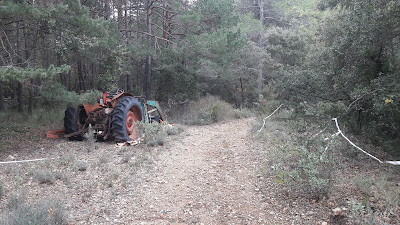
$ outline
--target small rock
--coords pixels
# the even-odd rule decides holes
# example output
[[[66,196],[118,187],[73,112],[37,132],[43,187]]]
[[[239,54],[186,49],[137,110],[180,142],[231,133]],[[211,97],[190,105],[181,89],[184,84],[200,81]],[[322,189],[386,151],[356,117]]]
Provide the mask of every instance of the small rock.
[[[15,160],[15,157],[11,155],[9,155],[6,159],[6,160],[11,161]]]
[[[338,207],[333,209],[332,208],[333,215],[336,216],[343,214],[342,213],[342,209]]]
[[[382,218],[385,223],[390,223],[393,221],[388,217],[384,217]]]
[[[274,211],[270,211],[269,213],[270,215],[274,215],[276,213]]]
[[[324,222],[321,223],[321,225],[328,225],[328,223],[324,221]]]

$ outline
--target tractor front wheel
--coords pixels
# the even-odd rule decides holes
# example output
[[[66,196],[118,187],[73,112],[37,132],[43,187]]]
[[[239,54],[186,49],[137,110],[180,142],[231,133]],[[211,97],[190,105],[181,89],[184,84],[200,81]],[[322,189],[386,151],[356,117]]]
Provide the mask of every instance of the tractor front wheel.
[[[78,122],[79,112],[79,108],[72,107],[68,107],[65,111],[64,123],[65,133],[68,134],[74,133],[78,131]],[[77,135],[75,136],[69,137],[69,140],[83,141],[83,136],[81,135]]]
[[[143,121],[144,117],[141,104],[137,99],[131,96],[127,96],[121,98],[117,103],[115,107],[113,112],[112,125],[111,129],[114,137],[117,141],[130,141],[138,139],[142,136],[142,131],[139,124],[137,122]]]

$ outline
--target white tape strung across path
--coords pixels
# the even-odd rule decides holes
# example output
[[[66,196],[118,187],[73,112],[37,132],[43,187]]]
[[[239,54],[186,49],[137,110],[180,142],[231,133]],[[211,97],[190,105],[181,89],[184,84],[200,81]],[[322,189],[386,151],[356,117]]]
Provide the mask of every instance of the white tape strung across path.
[[[0,162],[0,164],[6,164],[19,163],[30,162],[41,161],[48,160],[57,159],[55,158],[41,158],[39,159],[32,159],[28,160],[12,161]]]
[[[400,161],[383,161],[374,156],[367,152],[362,149],[349,140],[343,133],[340,128],[338,122],[337,118],[333,118],[332,120],[334,120],[336,124],[337,130],[338,128],[338,133],[345,139],[353,146],[367,155],[376,160],[380,163],[386,163],[394,165],[400,165]]]

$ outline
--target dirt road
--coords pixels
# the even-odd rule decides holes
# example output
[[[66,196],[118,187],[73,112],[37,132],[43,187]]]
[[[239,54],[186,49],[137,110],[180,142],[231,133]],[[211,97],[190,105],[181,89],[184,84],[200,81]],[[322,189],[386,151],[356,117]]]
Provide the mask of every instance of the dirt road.
[[[132,223],[153,224],[183,223],[188,224],[196,223],[211,224],[257,224],[268,223],[265,218],[262,200],[254,185],[254,181],[258,167],[251,157],[249,150],[251,142],[248,137],[248,120],[239,120],[220,124],[189,128],[179,140],[175,140],[168,150],[160,155],[154,173],[148,177],[148,182],[139,189],[138,197],[133,208]]]
[[[0,177],[6,191],[4,196],[0,200],[0,211],[6,212],[2,215],[7,217],[8,202],[18,194],[28,205],[47,198],[63,204],[68,224],[294,224],[308,222],[299,214],[275,199],[278,192],[269,187],[258,187],[267,183],[259,173],[264,166],[259,159],[266,158],[257,154],[249,134],[249,129],[252,119],[241,119],[212,125],[188,127],[183,133],[168,138],[164,146],[154,147],[117,147],[112,143],[69,142],[64,140],[47,140],[27,151],[14,154],[15,159],[23,159],[47,157],[57,159],[39,163],[16,164],[11,166],[3,166]],[[41,182],[42,177],[54,180]],[[260,152],[266,152],[264,148]]]

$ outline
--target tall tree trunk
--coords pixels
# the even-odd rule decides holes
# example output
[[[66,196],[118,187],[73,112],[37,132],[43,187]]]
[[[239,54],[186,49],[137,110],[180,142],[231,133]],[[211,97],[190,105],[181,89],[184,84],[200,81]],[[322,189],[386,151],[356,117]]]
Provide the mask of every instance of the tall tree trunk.
[[[23,87],[21,82],[18,82],[17,95],[18,106],[18,110],[19,112],[23,112]]]
[[[123,17],[122,4],[122,0],[116,0],[115,3],[116,1],[117,15],[118,29],[120,32],[123,28]]]
[[[163,37],[166,41],[165,40],[166,44],[168,39],[169,41],[169,34],[171,26],[171,21],[172,13],[168,11],[166,11],[170,9],[169,8],[167,4],[164,6],[167,10],[164,10],[164,14],[163,27]]]
[[[110,19],[111,15],[111,0],[106,0],[104,1],[105,5],[104,10],[105,8],[105,12],[104,16],[105,14],[105,19],[108,20]]]
[[[23,34],[21,31],[20,20],[20,16],[16,16],[17,21],[16,26],[17,26],[16,33],[17,40],[16,43],[16,48],[17,52],[21,54],[17,58],[17,65],[20,67],[22,67],[22,51],[22,46]],[[23,112],[23,90],[22,83],[18,81],[17,92],[18,110],[19,112]]]
[[[144,88],[146,98],[149,99],[151,98],[151,74],[152,76],[151,63],[152,59],[151,56],[147,56],[146,58],[145,69],[145,73],[144,86],[143,90]]]
[[[77,67],[78,77],[80,85],[79,86],[80,90],[78,91],[86,91],[85,79],[83,74],[82,67],[82,61],[83,60],[79,59],[77,61]]]
[[[3,112],[5,108],[4,103],[3,87],[3,81],[0,80],[0,113],[2,110]]]
[[[130,75],[128,74],[126,74],[126,92],[130,93],[131,91],[131,86],[132,88],[131,82]]]
[[[28,108],[28,111],[31,115],[33,111],[34,91],[34,82],[33,84],[34,80],[32,79],[31,79],[31,84],[28,86],[29,90]]]
[[[29,33],[24,29],[24,35],[25,55],[25,60],[28,61],[32,55],[33,61],[35,61],[36,57],[35,51],[34,53],[33,51],[33,56],[29,50],[29,45],[37,46],[37,44],[28,41],[33,37],[30,37]],[[30,83],[28,86],[29,93],[28,104],[28,110],[29,114],[32,114],[34,106],[35,89],[34,88],[34,79],[30,79]],[[43,37],[43,51],[46,51],[46,42],[44,34]],[[43,53],[46,55],[45,60],[46,58],[44,65],[46,69],[48,65],[48,58],[46,53]],[[42,2],[44,7],[46,7],[48,1],[44,0]]]
[[[124,7],[125,5],[124,10],[124,23],[125,29],[128,29],[128,0],[124,0]],[[126,38],[127,40],[128,41],[128,34]],[[128,44],[128,42],[126,43]]]
[[[10,91],[11,89],[10,94],[10,96],[11,100],[15,100],[16,96],[16,82],[15,80],[11,80],[10,83]]]
[[[240,109],[243,109],[244,97],[244,93],[243,82],[242,77],[239,78],[240,84],[241,97],[240,102]]]
[[[263,77],[263,59],[261,58],[259,62],[259,67],[257,84],[258,94],[260,99],[262,98],[263,82],[264,78]],[[264,25],[263,20],[264,22],[264,4],[263,6],[264,1],[262,0],[258,0],[259,12],[261,24]],[[264,48],[263,47],[263,35],[262,31],[260,31],[258,43],[260,49]]]
[[[146,98],[150,99],[151,97],[151,80],[152,70],[151,66],[152,62],[152,58],[149,54],[146,58],[145,69],[145,76],[143,90],[145,93]],[[152,20],[151,16],[152,12],[152,8],[153,0],[147,0],[146,8],[147,10],[146,24],[147,26],[147,40],[149,48],[152,48],[152,36],[151,38],[152,30],[152,25],[151,27]]]

